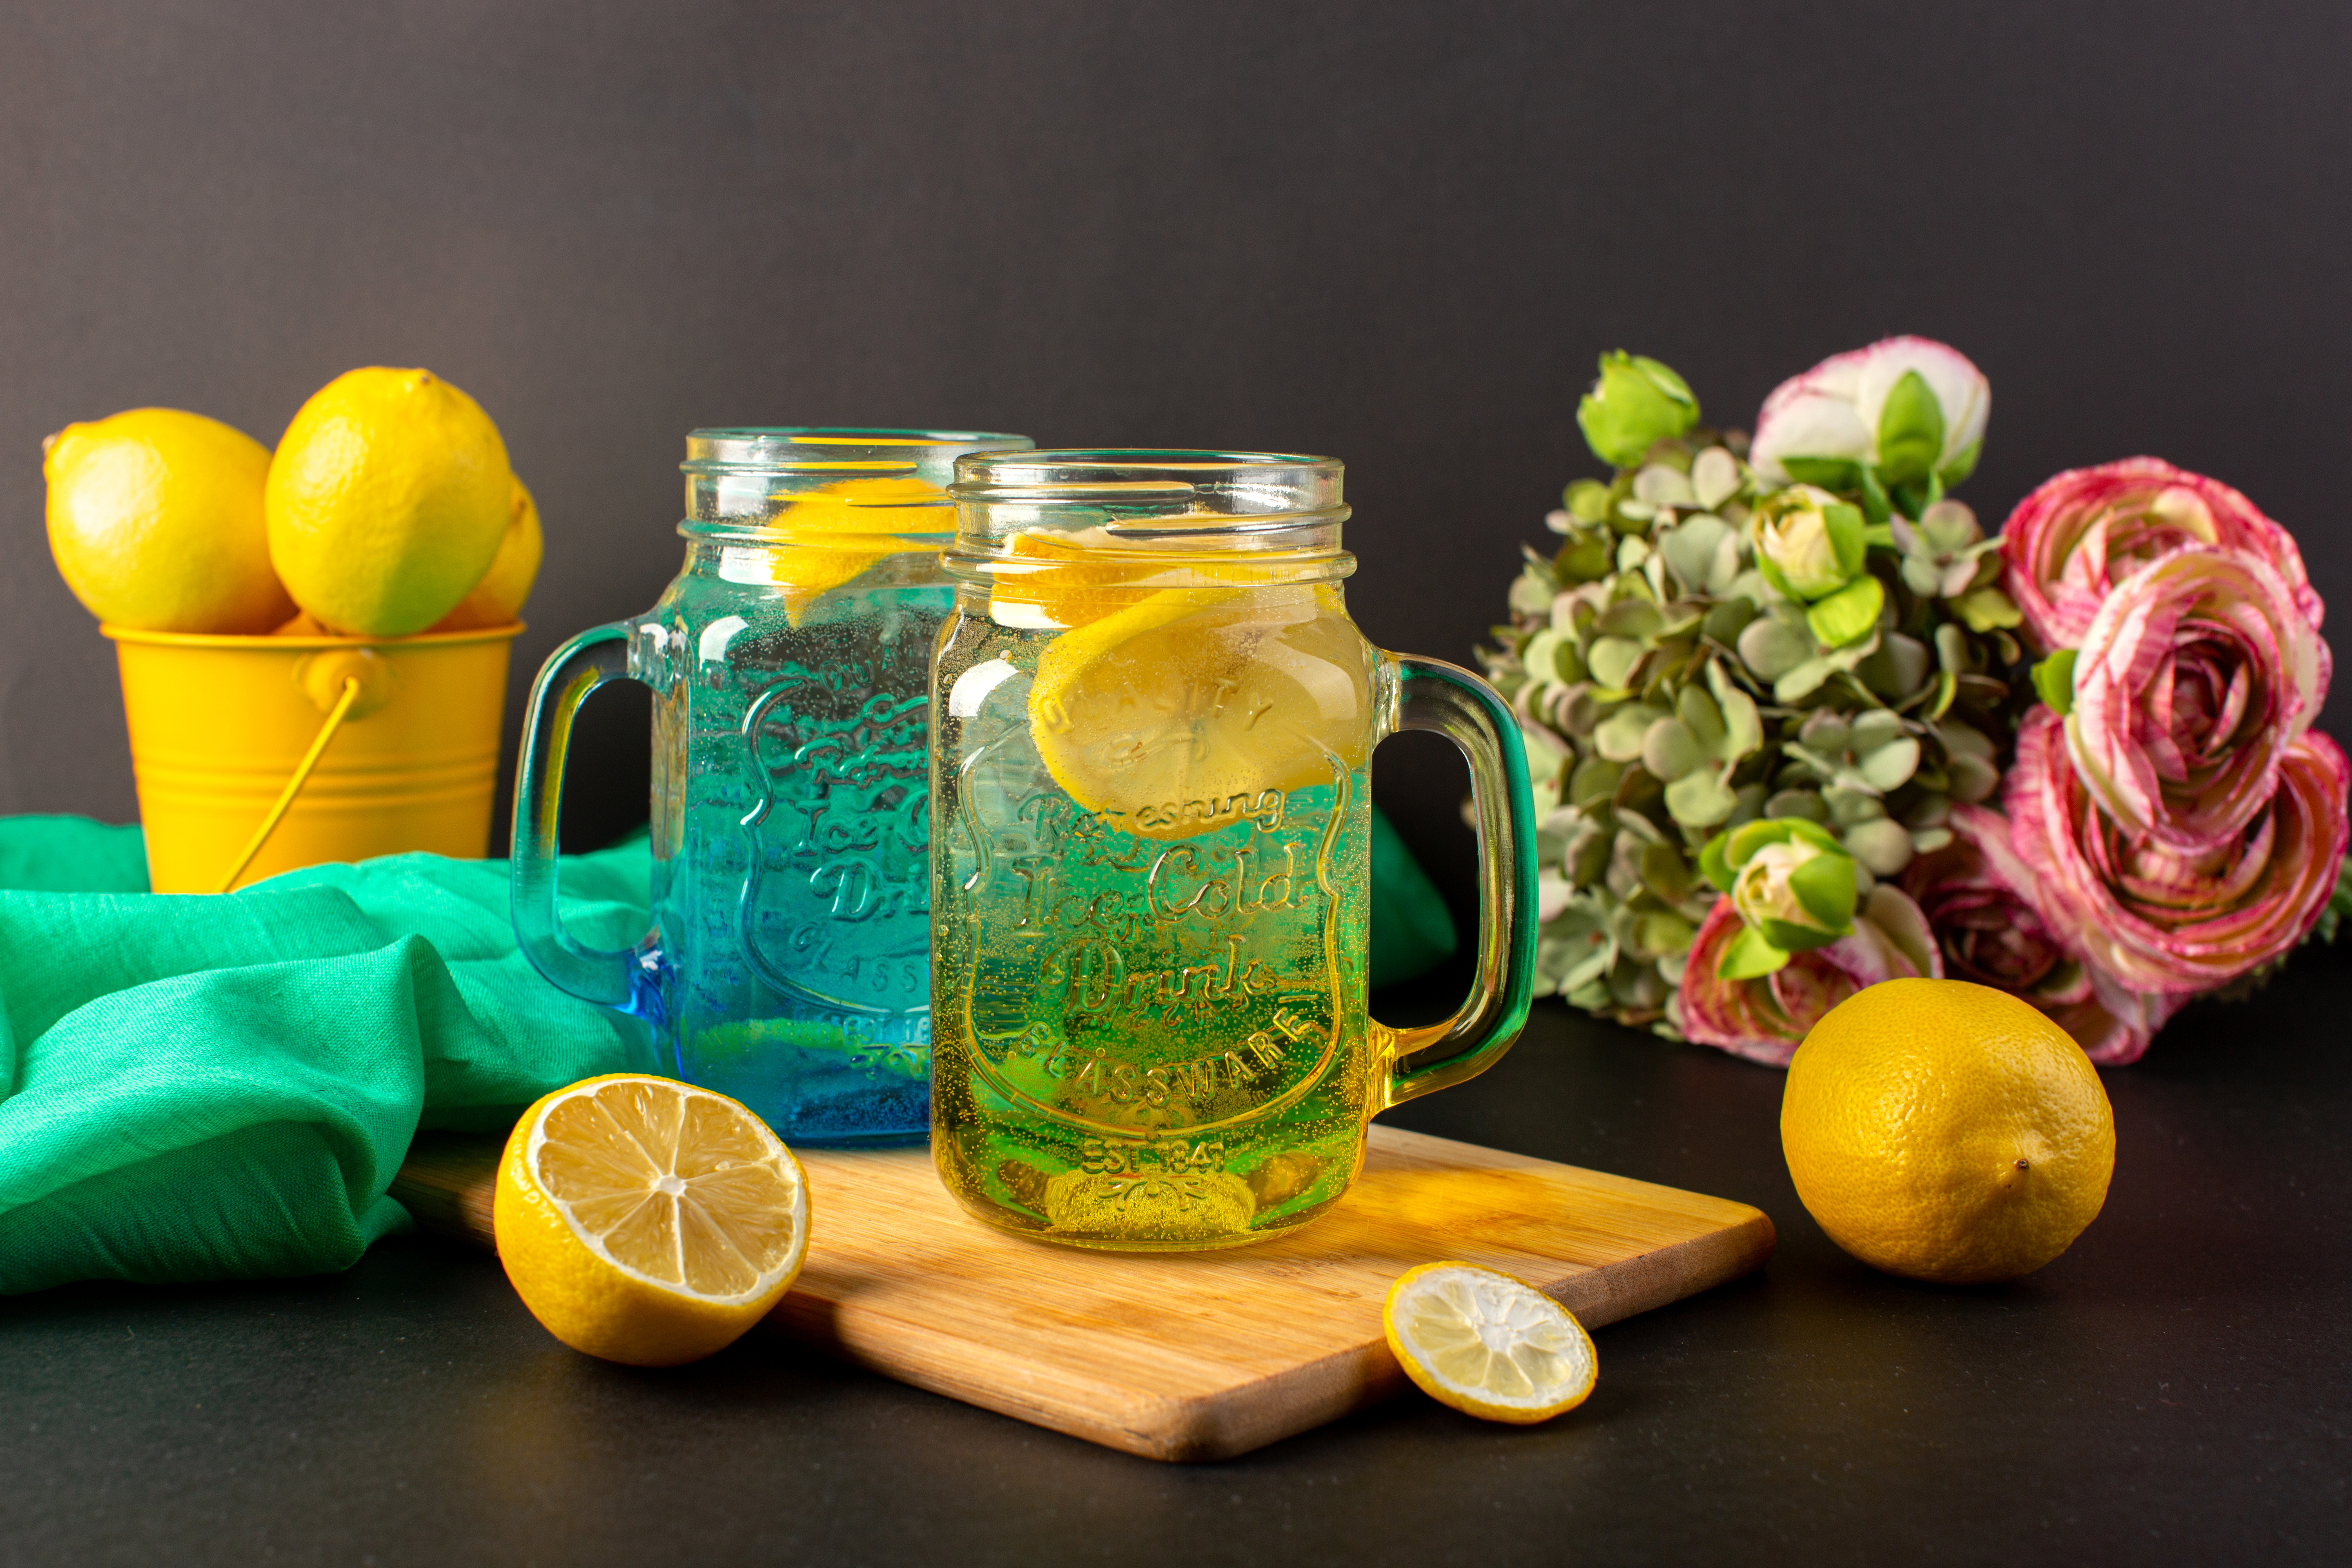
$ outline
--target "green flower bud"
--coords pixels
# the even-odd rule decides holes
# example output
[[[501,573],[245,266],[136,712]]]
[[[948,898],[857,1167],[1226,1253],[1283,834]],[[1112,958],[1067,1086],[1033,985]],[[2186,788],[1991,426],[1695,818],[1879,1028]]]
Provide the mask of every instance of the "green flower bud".
[[[1758,848],[1738,870],[1731,896],[1743,920],[1782,951],[1794,952],[1827,944],[1850,931],[1857,886],[1853,858],[1841,850],[1826,849],[1809,838],[1793,837]]]
[[[1697,402],[1684,379],[1658,361],[1618,352],[1601,356],[1599,378],[1579,405],[1578,422],[1592,451],[1617,469],[1635,467],[1656,441],[1682,437],[1696,426],[1699,412]]]
[[[1773,587],[1791,597],[1809,602],[1829,595],[1853,579],[1862,570],[1865,547],[1864,522],[1860,510],[1813,486],[1799,485],[1775,494],[1754,510],[1749,525],[1759,566]]]

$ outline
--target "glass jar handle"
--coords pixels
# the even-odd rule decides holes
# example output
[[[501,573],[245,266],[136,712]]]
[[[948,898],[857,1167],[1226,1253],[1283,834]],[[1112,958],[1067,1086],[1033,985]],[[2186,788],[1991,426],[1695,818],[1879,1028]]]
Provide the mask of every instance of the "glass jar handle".
[[[572,995],[625,1011],[637,1012],[636,982],[644,962],[635,950],[593,950],[578,942],[562,925],[558,893],[559,815],[567,750],[576,713],[590,694],[610,681],[627,678],[628,623],[610,623],[581,633],[555,650],[540,671],[530,694],[518,770],[510,863],[511,916],[522,952],[545,979]]]
[[[1396,729],[1436,731],[1454,742],[1468,764],[1473,788],[1473,811],[1480,854],[1480,908],[1475,973],[1468,997],[1451,1020],[1407,1030],[1379,1027],[1394,1041],[1383,1108],[1465,1081],[1493,1065],[1515,1040],[1528,1016],[1533,987],[1538,918],[1534,811],[1524,747],[1513,711],[1494,689],[1470,671],[1440,660],[1389,654],[1397,684]]]

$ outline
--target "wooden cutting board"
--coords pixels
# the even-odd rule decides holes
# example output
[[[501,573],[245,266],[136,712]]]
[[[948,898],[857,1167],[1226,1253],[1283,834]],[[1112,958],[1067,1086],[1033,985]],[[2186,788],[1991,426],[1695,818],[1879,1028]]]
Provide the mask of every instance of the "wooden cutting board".
[[[1334,1418],[1406,1386],[1382,1335],[1382,1302],[1396,1276],[1417,1263],[1453,1258],[1497,1268],[1543,1288],[1594,1329],[1761,1268],[1776,1241],[1769,1218],[1746,1205],[1376,1125],[1360,1182],[1321,1220],[1265,1245],[1213,1253],[1151,1255],[1094,1253],[1018,1238],[968,1217],[938,1183],[927,1150],[799,1151],[812,1184],[813,1232],[806,1267],[792,1290],[762,1325],[908,1384],[1134,1454],[1171,1461],[1233,1457]],[[491,1246],[491,1184],[500,1140],[422,1134],[391,1189],[425,1227]]]

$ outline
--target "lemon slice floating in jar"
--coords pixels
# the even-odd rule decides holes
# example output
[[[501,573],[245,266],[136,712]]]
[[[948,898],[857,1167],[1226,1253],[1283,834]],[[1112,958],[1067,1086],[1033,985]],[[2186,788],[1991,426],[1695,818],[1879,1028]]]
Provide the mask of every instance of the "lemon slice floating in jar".
[[[1597,1356],[1588,1333],[1567,1310],[1532,1286],[1498,1271],[1460,1262],[1436,1262],[1408,1270],[1391,1289],[1384,1312],[1387,1342],[1409,1377],[1426,1393],[1445,1405],[1481,1418],[1517,1424],[1538,1423],[1573,1408],[1590,1395],[1597,1378]]]
[[[926,548],[896,534],[951,531],[953,513],[943,492],[921,479],[877,477],[842,480],[794,496],[770,525],[784,537],[769,567],[769,579],[783,590],[789,625],[799,626],[818,596],[854,580],[890,556]]]
[[[1182,837],[1228,824],[1266,793],[1332,784],[1340,773],[1362,765],[1370,732],[1370,651],[1328,590],[1313,586],[1208,586],[1156,589],[1131,605],[1062,634],[1039,655],[1028,706],[1032,739],[1054,781],[1082,808],[1118,818],[1126,831],[1148,837]]]
[[[1136,585],[1141,574],[1132,563],[1103,558],[1104,552],[1066,533],[1025,529],[1009,537],[1003,553],[1020,569],[997,574],[991,584],[990,616],[1000,625],[1040,629],[1080,627],[1140,602],[1155,589]]]
[[[713,1353],[740,1336],[781,1299],[801,1269],[808,1244],[810,1203],[805,1175],[796,1158],[754,1114],[731,1099],[659,1078],[624,1074],[587,1079],[542,1098],[525,1113],[506,1144],[497,1178],[493,1225],[501,1263],[528,1308],[559,1340],[588,1354],[640,1366],[677,1364]]]

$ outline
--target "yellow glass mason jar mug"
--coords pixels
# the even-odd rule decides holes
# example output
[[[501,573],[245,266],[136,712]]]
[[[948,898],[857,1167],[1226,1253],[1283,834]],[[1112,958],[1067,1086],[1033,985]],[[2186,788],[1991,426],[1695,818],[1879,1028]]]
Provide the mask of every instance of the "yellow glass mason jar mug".
[[[1046,451],[968,455],[957,462],[956,606],[940,631],[932,690],[933,1155],[948,1188],[982,1219],[1049,1240],[1121,1250],[1197,1249],[1247,1243],[1307,1222],[1340,1196],[1360,1168],[1366,1124],[1381,1109],[1473,1076],[1507,1048],[1528,1014],[1535,934],[1532,805],[1517,724],[1491,687],[1455,666],[1373,649],[1347,616],[1340,584],[1355,563],[1340,547],[1342,465],[1328,458],[1211,452]],[[1392,1031],[1368,1016],[1370,764],[1376,742],[1397,729],[1433,729],[1456,742],[1469,762],[1483,858],[1477,977],[1460,1014],[1431,1028]]]

